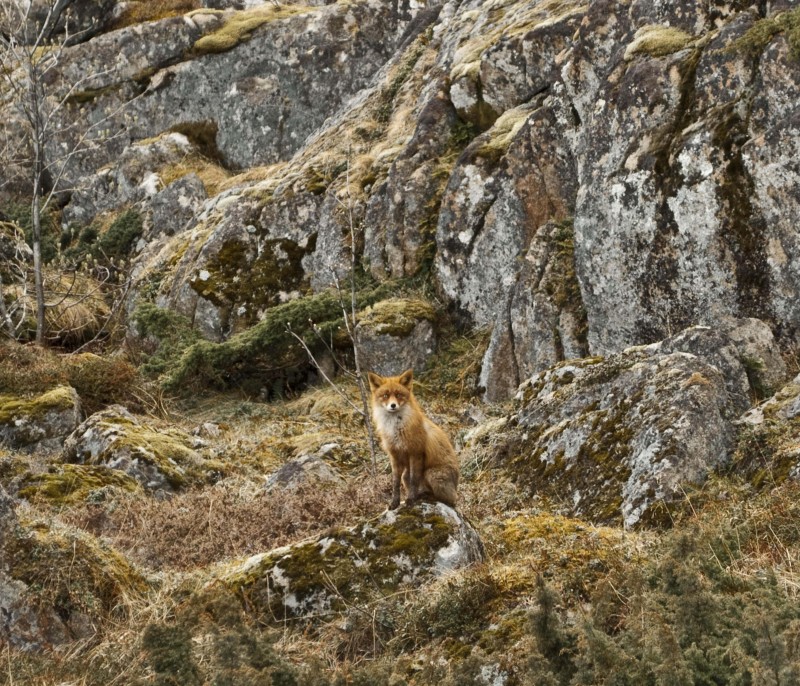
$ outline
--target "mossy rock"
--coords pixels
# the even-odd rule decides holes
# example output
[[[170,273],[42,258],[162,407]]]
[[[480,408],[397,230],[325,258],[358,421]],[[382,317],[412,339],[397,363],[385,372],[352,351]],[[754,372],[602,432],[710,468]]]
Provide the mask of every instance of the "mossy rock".
[[[61,506],[84,502],[98,502],[106,499],[110,491],[115,490],[131,493],[141,491],[141,486],[135,479],[125,472],[104,466],[64,464],[53,466],[48,472],[36,474],[28,474],[22,478],[18,496],[36,502],[45,502],[55,506]]]
[[[248,607],[267,622],[288,617],[319,621],[332,613],[343,611],[352,602],[362,603],[373,597],[395,591],[400,588],[417,586],[431,579],[482,559],[483,549],[478,535],[462,517],[446,505],[423,503],[410,508],[386,512],[378,518],[350,528],[334,530],[310,540],[249,558],[244,562],[220,571],[210,585],[222,582],[240,594]]]
[[[16,449],[41,452],[58,449],[69,434],[73,431],[80,421],[80,400],[75,389],[69,386],[58,386],[40,395],[28,398],[6,395],[0,396],[0,442]]]
[[[565,514],[582,517],[596,523],[623,523],[627,526],[670,524],[669,509],[683,502],[684,485],[702,483],[713,470],[725,464],[734,441],[733,419],[736,410],[721,371],[695,356],[680,352],[659,354],[656,346],[630,350],[606,359],[596,358],[562,363],[537,375],[522,385],[518,395],[519,411],[507,419],[507,428],[485,445],[474,445],[470,449],[484,455],[488,452],[495,464],[532,494],[549,498]]]
[[[364,366],[380,374],[387,375],[399,374],[406,369],[411,368],[421,371],[436,348],[436,339],[433,325],[436,319],[436,310],[427,302],[417,299],[392,298],[378,302],[358,314],[357,338]]]
[[[101,465],[121,471],[136,480],[146,489],[172,491],[192,485],[214,482],[223,476],[227,470],[226,466],[198,446],[198,440],[175,428],[161,428],[146,423],[131,414],[121,406],[113,406],[91,416],[76,429],[65,442],[63,456],[66,462],[97,466]]]
[[[86,533],[20,517],[19,522],[5,542],[5,579],[0,572],[0,585],[5,590],[0,596],[0,611],[3,615],[8,639],[12,646],[28,651],[48,649],[80,639],[86,639],[95,635],[104,620],[113,617],[118,621],[124,618],[129,601],[146,591],[148,586],[146,579],[117,552]]]

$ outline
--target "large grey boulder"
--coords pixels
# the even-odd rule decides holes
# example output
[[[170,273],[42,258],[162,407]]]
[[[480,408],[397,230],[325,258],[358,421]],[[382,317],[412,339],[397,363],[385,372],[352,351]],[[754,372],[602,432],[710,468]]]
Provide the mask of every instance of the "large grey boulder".
[[[725,464],[734,443],[733,421],[742,409],[729,393],[723,372],[694,354],[637,348],[605,358],[598,357],[561,363],[532,377],[521,386],[518,395],[519,410],[506,421],[498,436],[485,437],[470,448],[474,451],[487,451],[498,467],[534,495],[551,498],[563,511],[598,522],[621,522],[627,527],[668,521],[669,504],[682,498],[684,485],[702,483],[711,471]]]
[[[11,396],[0,396],[0,443],[15,449],[27,452],[44,452],[60,450],[66,438],[78,425],[81,417],[80,400],[75,389],[68,386],[59,386],[36,397],[26,398]]]
[[[310,621],[346,609],[356,598],[359,602],[404,588],[412,588],[432,579],[483,560],[483,546],[477,533],[463,517],[446,505],[421,503],[411,508],[385,512],[379,517],[350,528],[340,528],[300,543],[257,555],[227,569],[210,583],[224,583],[246,598],[248,607],[268,621],[278,618],[304,618]]]

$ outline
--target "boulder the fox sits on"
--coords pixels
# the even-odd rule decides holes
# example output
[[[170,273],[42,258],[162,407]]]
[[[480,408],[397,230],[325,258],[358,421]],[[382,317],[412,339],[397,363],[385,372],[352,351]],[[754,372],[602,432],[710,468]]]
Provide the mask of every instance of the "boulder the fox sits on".
[[[392,467],[393,487],[390,509],[399,507],[401,479],[406,491],[406,504],[410,505],[421,498],[432,498],[451,506],[455,505],[459,473],[458,459],[451,443],[444,431],[425,416],[412,391],[413,370],[408,370],[399,376],[383,377],[370,372],[368,376],[372,395],[372,413],[384,450],[388,453]]]

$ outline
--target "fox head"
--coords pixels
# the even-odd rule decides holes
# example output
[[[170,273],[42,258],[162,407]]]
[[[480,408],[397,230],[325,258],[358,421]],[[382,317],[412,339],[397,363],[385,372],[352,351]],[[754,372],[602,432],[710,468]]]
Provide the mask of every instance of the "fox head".
[[[372,394],[373,405],[391,414],[400,413],[408,402],[412,394],[413,370],[409,369],[398,376],[383,377],[371,372],[367,373]]]

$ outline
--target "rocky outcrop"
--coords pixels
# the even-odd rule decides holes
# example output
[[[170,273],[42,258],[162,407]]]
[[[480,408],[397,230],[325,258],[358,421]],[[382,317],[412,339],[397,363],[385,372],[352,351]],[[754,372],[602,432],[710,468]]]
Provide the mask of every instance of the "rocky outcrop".
[[[730,391],[747,382],[743,366],[734,356],[723,371],[709,363],[716,333],[705,329],[690,331],[660,344],[636,348],[605,358],[598,357],[561,363],[532,377],[519,388],[519,410],[504,422],[498,438],[495,431],[477,432],[481,437],[472,447],[472,451],[488,451],[496,465],[533,494],[550,498],[566,512],[600,522],[622,521],[626,527],[668,521],[669,504],[682,498],[684,485],[702,483],[713,470],[727,464],[736,437],[733,422],[749,404],[747,397]],[[730,350],[715,348],[714,355],[727,356]],[[693,347],[699,354],[679,351]]]
[[[348,274],[351,245],[374,279],[432,276],[435,288],[460,323],[493,330],[480,378],[487,400],[508,398],[520,381],[558,361],[656,342],[694,324],[719,329],[728,319],[760,318],[786,347],[797,343],[799,292],[795,153],[800,74],[793,31],[797,8],[751,1],[710,7],[705,2],[666,7],[639,0],[614,7],[605,2],[447,2],[429,7],[362,1],[353,3],[254,6],[204,10],[122,29],[69,48],[61,69],[69,77],[77,68],[115,66],[90,80],[76,102],[95,121],[101,111],[133,99],[113,120],[124,125],[124,135],[113,136],[80,163],[88,178],[64,209],[66,221],[87,222],[100,210],[143,202],[153,227],[141,244],[130,311],[139,297],[181,312],[208,338],[218,342],[258,322],[270,308],[309,290],[320,291]],[[191,149],[189,164],[147,162],[137,175],[104,163],[159,145],[147,137],[180,134]],[[232,172],[274,163],[236,176]]]
[[[62,457],[65,462],[90,465],[102,465],[125,473],[132,477],[145,488],[152,491],[174,491],[194,483],[206,483],[215,481],[224,473],[225,467],[203,448],[204,442],[175,428],[159,428],[151,426],[128,412],[125,408],[115,405],[92,415],[77,428],[66,440]]]
[[[396,299],[389,299],[377,303],[359,314],[356,334],[363,368],[385,376],[397,375],[410,368],[420,371],[424,369],[427,361],[435,351],[436,341],[433,324],[436,314],[432,306],[422,300]]]
[[[46,452],[60,450],[66,438],[80,423],[80,400],[76,391],[69,386],[60,386],[34,398],[21,398],[9,396],[0,396],[0,442],[12,448],[29,452]]]
[[[379,517],[352,528],[332,530],[326,535],[253,557],[222,572],[212,583],[224,583],[242,595],[248,607],[269,622],[273,618],[305,618],[311,621],[346,609],[349,601],[356,599],[361,603],[376,595],[415,586],[431,579],[465,567],[483,558],[483,547],[477,533],[459,514],[444,504],[419,504],[396,511],[387,511]]]

